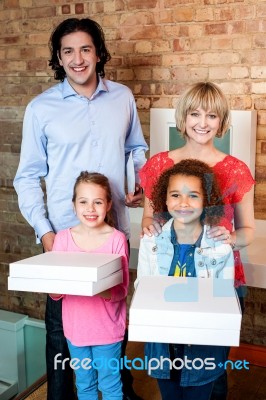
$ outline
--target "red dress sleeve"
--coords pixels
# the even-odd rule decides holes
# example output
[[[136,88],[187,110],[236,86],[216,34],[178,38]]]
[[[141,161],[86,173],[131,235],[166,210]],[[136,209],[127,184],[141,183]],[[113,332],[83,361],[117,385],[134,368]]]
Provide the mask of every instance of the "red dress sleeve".
[[[150,199],[153,188],[162,172],[171,167],[174,166],[174,161],[168,157],[168,151],[162,152],[155,155],[150,158],[142,168],[139,172],[140,179],[141,185],[144,190],[146,197]]]
[[[233,205],[240,202],[245,194],[249,192],[255,183],[250,171],[246,164],[240,160],[232,156],[229,155],[224,158],[224,160],[216,164],[213,168],[222,192],[225,203]]]

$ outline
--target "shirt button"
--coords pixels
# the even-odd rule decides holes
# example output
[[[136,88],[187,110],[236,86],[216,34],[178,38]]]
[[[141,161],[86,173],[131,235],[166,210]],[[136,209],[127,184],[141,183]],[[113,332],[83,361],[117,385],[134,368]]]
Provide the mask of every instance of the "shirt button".
[[[198,264],[199,267],[203,267],[204,263],[201,261],[199,261]]]
[[[216,265],[216,260],[214,259],[211,260],[211,265]]]
[[[204,251],[200,248],[198,250],[197,248],[197,253],[200,254]]]
[[[157,250],[157,246],[156,245],[152,247],[152,252],[156,252]]]

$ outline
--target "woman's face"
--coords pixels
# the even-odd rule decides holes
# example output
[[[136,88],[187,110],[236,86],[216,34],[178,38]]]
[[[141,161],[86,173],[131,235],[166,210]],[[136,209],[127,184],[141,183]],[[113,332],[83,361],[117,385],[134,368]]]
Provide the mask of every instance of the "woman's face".
[[[197,143],[202,144],[206,144],[213,140],[219,131],[220,127],[220,119],[217,114],[211,111],[210,110],[206,111],[199,107],[195,110],[190,111],[187,115],[185,128],[186,130],[186,134],[189,139],[193,140]]]

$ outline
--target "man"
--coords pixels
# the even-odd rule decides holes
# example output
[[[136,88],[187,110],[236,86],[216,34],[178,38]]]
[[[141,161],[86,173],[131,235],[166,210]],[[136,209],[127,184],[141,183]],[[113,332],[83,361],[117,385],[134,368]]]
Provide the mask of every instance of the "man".
[[[99,172],[107,176],[111,184],[116,225],[129,239],[129,219],[127,206],[136,207],[140,204],[142,193],[139,183],[138,172],[145,162],[145,153],[147,146],[144,140],[133,95],[126,86],[103,79],[105,75],[104,66],[111,57],[106,48],[103,30],[94,20],[70,18],[59,24],[52,34],[50,40],[51,58],[49,64],[54,71],[55,79],[61,82],[34,98],[26,108],[23,125],[23,133],[20,162],[14,183],[18,196],[20,211],[34,229],[37,237],[41,241],[45,251],[51,251],[56,232],[78,223],[73,211],[71,201],[73,187],[75,180],[82,170]],[[63,360],[69,356],[62,328],[61,301],[53,302],[48,296],[46,310],[47,345],[46,350],[48,385],[48,400],[70,400],[74,399],[72,373],[70,369],[54,368],[54,357],[61,352]],[[124,194],[125,165],[131,151],[132,153],[136,178],[135,193]],[[131,374],[128,379],[123,380],[124,399],[139,399],[132,389]],[[45,205],[41,181],[43,177],[45,181],[47,201]]]

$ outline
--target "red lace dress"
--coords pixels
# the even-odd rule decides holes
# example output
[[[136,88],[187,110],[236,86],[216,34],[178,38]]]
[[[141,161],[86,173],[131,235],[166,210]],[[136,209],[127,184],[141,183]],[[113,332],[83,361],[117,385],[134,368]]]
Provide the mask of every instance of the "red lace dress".
[[[224,159],[216,164],[213,169],[221,189],[225,206],[225,215],[220,224],[224,226],[231,232],[233,228],[234,212],[234,204],[240,202],[245,194],[250,191],[255,182],[246,164],[233,156],[227,155]],[[150,158],[142,168],[139,173],[141,181],[141,185],[145,192],[145,196],[150,199],[151,197],[152,190],[158,178],[163,171],[174,166],[174,161],[168,157],[168,152],[161,152]],[[243,266],[239,251],[234,251],[235,267],[235,286],[245,284],[245,278]]]

